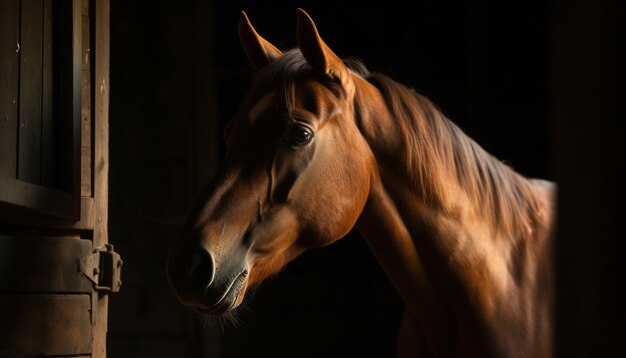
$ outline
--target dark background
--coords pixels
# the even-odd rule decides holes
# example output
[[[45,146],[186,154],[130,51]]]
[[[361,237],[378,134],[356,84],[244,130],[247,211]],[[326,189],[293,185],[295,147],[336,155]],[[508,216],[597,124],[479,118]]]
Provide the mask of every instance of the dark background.
[[[281,49],[295,47],[296,7],[303,7],[314,19],[322,37],[340,57],[357,57],[373,71],[381,72],[426,94],[456,123],[487,150],[527,176],[559,180],[554,148],[561,151],[557,158],[569,158],[562,148],[575,147],[584,131],[584,118],[562,108],[578,93],[576,81],[565,80],[578,73],[567,56],[594,46],[596,39],[620,30],[614,9],[604,1],[590,21],[585,6],[546,1],[414,1],[387,1],[364,5],[363,1],[193,1],[111,1],[110,203],[110,239],[125,259],[123,291],[111,298],[108,348],[110,357],[279,357],[360,356],[393,357],[402,304],[365,244],[355,233],[324,249],[313,250],[287,266],[279,275],[263,284],[240,315],[240,323],[203,327],[198,318],[180,306],[167,285],[164,272],[168,244],[179,232],[195,196],[209,178],[223,152],[221,129],[236,111],[252,74],[235,32],[241,9],[247,12],[257,32]],[[614,52],[618,37],[611,38],[597,50],[611,58],[610,68],[619,68]],[[574,114],[571,130],[578,135],[563,138],[564,147],[556,147],[567,115]],[[603,294],[564,307],[575,312],[587,302],[602,303]],[[567,159],[560,172],[576,177],[574,159]],[[610,121],[591,143],[603,143],[603,136],[614,131]],[[606,153],[622,145],[620,136],[609,139]],[[598,29],[597,33],[575,32],[579,25]],[[607,110],[611,121],[621,112],[617,107]],[[585,279],[606,277],[601,270]],[[613,82],[599,82],[600,88],[610,88]],[[620,94],[608,92],[608,102]],[[585,39],[577,48],[573,38]],[[591,74],[581,89],[596,78]],[[612,176],[609,182],[620,183]],[[579,283],[572,281],[568,289]]]

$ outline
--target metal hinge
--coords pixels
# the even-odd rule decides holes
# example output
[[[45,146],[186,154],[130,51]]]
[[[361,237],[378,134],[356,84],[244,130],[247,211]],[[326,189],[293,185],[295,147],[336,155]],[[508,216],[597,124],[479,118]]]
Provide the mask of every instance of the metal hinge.
[[[114,293],[119,291],[122,283],[121,278],[121,271],[123,263],[119,254],[114,251],[113,245],[107,243],[104,249],[95,250],[93,254],[84,258],[79,261],[79,272],[93,282],[95,290],[106,293]]]

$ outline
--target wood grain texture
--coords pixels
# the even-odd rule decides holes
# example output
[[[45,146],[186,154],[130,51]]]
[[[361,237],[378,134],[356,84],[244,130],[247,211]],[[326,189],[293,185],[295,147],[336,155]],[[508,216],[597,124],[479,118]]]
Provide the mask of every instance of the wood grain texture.
[[[95,100],[94,137],[93,147],[94,151],[94,159],[93,163],[94,173],[93,190],[96,207],[96,219],[93,237],[94,247],[103,247],[108,241],[108,185],[109,163],[109,68],[110,34],[110,4],[108,0],[96,0],[90,4],[95,4],[95,11],[90,12],[95,15],[95,26],[91,27],[95,30],[95,43],[91,50],[95,52],[95,80],[93,92]],[[106,340],[108,305],[108,295],[93,295],[92,301],[93,311],[92,319],[94,334],[93,358],[106,358]]]
[[[0,292],[39,292],[48,291],[53,292],[90,293],[92,289],[92,283],[85,276],[78,272],[78,264],[79,260],[92,254],[92,241],[81,239],[77,236],[59,237],[28,237],[0,235]]]
[[[82,111],[81,118],[82,122],[81,129],[81,147],[92,147],[92,113],[91,92],[92,88],[91,84],[92,80],[91,75],[91,71],[82,71]],[[85,35],[86,36],[90,35],[87,32]]]
[[[88,355],[91,350],[91,342],[92,336],[90,318],[90,305],[89,295],[62,295],[0,294],[0,333],[0,353],[9,357],[32,357],[62,355]]]

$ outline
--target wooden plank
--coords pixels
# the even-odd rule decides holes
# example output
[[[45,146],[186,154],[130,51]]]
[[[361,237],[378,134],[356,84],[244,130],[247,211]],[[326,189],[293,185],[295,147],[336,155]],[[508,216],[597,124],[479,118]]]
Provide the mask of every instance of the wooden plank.
[[[82,71],[82,108],[81,119],[82,123],[81,128],[81,147],[92,147],[92,117],[91,88],[91,71]]]
[[[92,189],[93,181],[93,172],[92,159],[93,155],[92,140],[92,122],[91,99],[91,75],[90,71],[82,71],[82,97],[81,120],[81,197],[91,197],[93,193]]]
[[[91,341],[92,337],[90,317],[90,295],[44,295],[22,294],[0,294],[0,333],[0,346],[2,355],[10,357],[35,357],[55,355],[88,355],[91,351]]]
[[[49,229],[49,228],[77,231],[89,231],[94,229],[95,225],[95,208],[94,199],[90,197],[82,197],[80,204],[80,220],[76,221],[61,221],[41,216],[34,216],[29,212],[27,216],[23,211],[18,211],[13,208],[9,210],[0,210],[0,225]],[[0,185],[2,185],[1,180]]]
[[[96,8],[95,32],[96,48],[95,60],[96,64],[95,73],[95,128],[94,143],[95,157],[94,164],[95,176],[94,185],[96,204],[97,225],[94,235],[94,246],[99,247],[108,243],[108,234],[107,230],[108,220],[108,185],[109,153],[108,149],[109,141],[109,0],[98,0],[95,2]]]
[[[16,178],[17,118],[19,51],[20,51],[19,38],[19,0],[2,0],[0,4],[0,177],[7,178]],[[0,201],[6,200],[0,193]]]
[[[82,31],[83,37],[82,35],[81,58],[81,70],[86,71],[90,70],[90,61],[91,63],[90,54],[90,38],[89,33],[90,29],[89,22],[89,17],[84,15],[81,17],[82,25]]]
[[[41,215],[42,214],[63,219],[69,219],[78,220],[80,213],[80,201],[76,202],[73,194],[62,191],[49,188],[19,180],[7,178],[0,178],[0,196],[4,201],[29,210],[33,210],[32,213]]]
[[[82,42],[81,57],[82,59],[81,102],[81,197],[89,197],[93,195],[92,188],[93,177],[92,158],[93,154],[92,145],[92,117],[91,94],[91,66],[90,33],[89,4],[89,0],[82,0]]]
[[[53,21],[53,0],[43,0],[43,36],[42,51],[43,55],[42,84],[43,88],[42,99],[41,153],[41,185],[57,188],[59,187],[58,164],[58,148],[56,145],[56,131],[54,111],[54,96],[53,83],[54,78],[53,43],[54,30]]]
[[[92,149],[91,147],[81,147],[81,172],[82,170],[81,179],[81,197],[91,197],[92,193],[91,187],[92,177],[92,169],[91,165]]]
[[[96,64],[95,71],[95,110],[94,161],[94,197],[96,201],[96,207],[97,225],[94,234],[94,247],[103,247],[108,241],[108,202],[109,140],[109,46],[109,0],[97,0],[95,12],[96,16],[95,23],[95,60]]]
[[[43,13],[43,3],[38,0],[23,0],[21,11],[21,31],[20,42],[21,46],[20,59],[19,127],[18,144],[19,151],[18,156],[18,178],[39,185],[41,178],[41,137],[42,71],[42,35]]]
[[[60,237],[31,237],[0,235],[0,291],[19,292],[40,292],[44,291],[55,292],[90,293],[93,286],[90,280],[79,272],[78,267],[79,260],[92,254],[92,241],[82,239],[78,236]]]
[[[90,0],[82,0],[82,6],[81,15],[84,16],[89,17],[90,5]]]
[[[94,247],[103,247],[108,241],[108,209],[109,133],[109,66],[110,34],[109,30],[110,18],[110,7],[109,0],[95,0],[95,11],[91,12],[95,15],[95,24],[94,28],[95,48],[95,81],[93,90],[95,98],[94,141],[93,145],[94,149],[94,185],[93,189],[96,206],[96,224],[93,236]],[[106,358],[106,343],[108,295],[93,295],[92,302],[94,340],[93,353],[94,358]]]
[[[82,108],[82,75],[81,64],[83,43],[82,40],[83,36],[82,25],[82,0],[73,0],[72,3],[72,66],[72,118],[71,122],[72,164],[72,172],[71,170],[72,181],[71,192],[75,194],[75,199],[78,203],[80,199],[81,185],[81,131],[82,122],[81,118]]]

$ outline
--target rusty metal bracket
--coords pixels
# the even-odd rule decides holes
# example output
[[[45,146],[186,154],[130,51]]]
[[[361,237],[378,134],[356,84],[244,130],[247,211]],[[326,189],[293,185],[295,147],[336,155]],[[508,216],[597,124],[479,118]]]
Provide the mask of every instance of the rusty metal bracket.
[[[94,290],[106,293],[114,293],[119,291],[122,283],[121,278],[121,271],[123,263],[119,254],[114,251],[113,245],[107,243],[104,249],[95,250],[93,254],[81,259],[78,264],[80,273],[87,277],[94,285]]]

